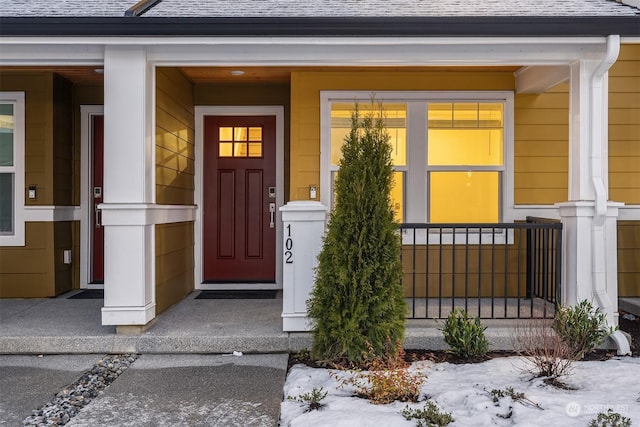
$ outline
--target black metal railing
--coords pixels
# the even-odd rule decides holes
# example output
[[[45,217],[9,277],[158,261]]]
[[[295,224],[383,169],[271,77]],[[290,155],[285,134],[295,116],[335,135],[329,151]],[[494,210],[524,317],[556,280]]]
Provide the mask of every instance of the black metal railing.
[[[400,226],[403,243],[402,255],[403,273],[403,285],[411,319],[444,318],[455,308],[465,309],[470,315],[482,318],[506,319],[525,318],[552,318],[557,304],[560,299],[562,240],[562,224],[558,221],[530,217],[526,222],[486,224],[404,224]]]

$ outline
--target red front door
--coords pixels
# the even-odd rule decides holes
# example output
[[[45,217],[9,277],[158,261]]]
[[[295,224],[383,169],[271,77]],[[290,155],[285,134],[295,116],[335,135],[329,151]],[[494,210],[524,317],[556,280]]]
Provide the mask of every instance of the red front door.
[[[104,230],[100,221],[100,214],[98,211],[98,205],[103,201],[103,167],[104,133],[104,118],[100,115],[94,115],[92,118],[92,137],[93,141],[92,160],[93,164],[92,173],[92,209],[90,215],[90,220],[92,232],[91,283],[99,284],[104,283]]]
[[[275,275],[276,161],[276,125],[275,116],[207,116],[204,120],[203,223],[203,281],[211,283],[256,282],[275,283]]]

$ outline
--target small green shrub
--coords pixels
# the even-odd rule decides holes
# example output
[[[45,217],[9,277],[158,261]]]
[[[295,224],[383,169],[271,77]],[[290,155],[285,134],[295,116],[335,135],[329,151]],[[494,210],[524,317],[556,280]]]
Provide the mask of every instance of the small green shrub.
[[[297,397],[288,396],[287,400],[293,401],[304,404],[308,405],[304,412],[309,412],[313,410],[319,410],[326,405],[320,402],[326,397],[328,392],[324,391],[322,386],[320,389],[314,387],[310,393],[301,394]]]
[[[412,409],[407,406],[403,409],[402,414],[406,420],[410,420],[414,419],[417,420],[416,427],[441,427],[446,426],[454,420],[450,413],[440,412],[439,408],[431,401],[427,401],[423,409]]]
[[[583,300],[578,303],[575,307],[561,307],[557,312],[554,319],[553,327],[555,331],[571,349],[576,360],[582,359],[586,353],[589,353],[602,344],[605,338],[612,334],[616,329],[607,326],[606,315],[599,310],[599,308],[594,308],[590,302]]]
[[[484,334],[485,327],[482,326],[479,318],[470,319],[466,310],[458,310],[456,307],[449,315],[442,330],[445,342],[450,346],[449,351],[455,355],[467,358],[485,356],[489,350],[489,344]]]
[[[596,419],[592,420],[589,425],[589,427],[630,427],[632,423],[631,422],[630,418],[621,416],[622,415],[616,412],[614,413],[612,409],[608,409],[607,413],[599,413]]]

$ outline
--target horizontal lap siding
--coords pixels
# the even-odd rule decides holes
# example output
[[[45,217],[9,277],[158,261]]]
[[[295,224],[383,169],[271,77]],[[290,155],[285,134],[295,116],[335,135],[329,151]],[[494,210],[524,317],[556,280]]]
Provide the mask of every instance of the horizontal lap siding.
[[[156,202],[160,204],[181,205],[194,205],[195,147],[194,86],[177,68],[157,68],[156,111]],[[194,290],[194,222],[180,222],[182,223],[160,224],[155,226],[156,294],[156,314],[160,313],[186,296]]]
[[[618,233],[617,237],[618,243],[618,274],[619,296],[636,297],[640,297],[640,221],[619,221],[617,227]]]
[[[568,193],[568,175],[569,101],[568,84],[561,84],[542,94],[517,94],[515,98],[514,187],[514,204],[550,204],[565,201]]]
[[[640,45],[622,45],[618,59],[609,72],[609,188],[611,200],[623,202],[628,205],[640,205]],[[618,221],[618,274],[619,296],[640,297],[640,221]]]
[[[32,222],[26,223],[25,234],[25,247],[0,247],[0,298],[12,298],[21,297],[25,298],[38,297],[52,297],[56,295],[55,282],[56,277],[52,253],[54,246],[54,223],[48,222]]]
[[[193,291],[194,287],[193,273],[194,269],[194,222],[180,222],[182,223],[162,224],[156,225],[156,243],[155,247],[156,261],[156,313],[160,313]]]
[[[610,199],[628,204],[640,204],[640,45],[622,45],[618,60],[612,67],[609,73],[609,183]]]
[[[0,91],[16,91],[25,93],[25,186],[36,185],[38,197],[34,200],[25,199],[26,205],[53,205],[58,199],[54,194],[65,185],[56,186],[54,175],[55,161],[63,160],[58,180],[68,181],[69,171],[63,169],[71,166],[64,158],[70,157],[66,152],[70,145],[70,136],[54,148],[54,137],[56,133],[54,126],[54,80],[60,82],[51,72],[0,72]],[[0,297],[52,297],[70,286],[71,278],[63,279],[63,275],[56,273],[64,270],[62,259],[55,259],[56,238],[59,237],[61,243],[69,239],[70,235],[59,228],[56,234],[53,223],[33,222],[25,224],[25,247],[0,247]],[[58,192],[62,202],[70,202],[70,199]],[[66,102],[66,95],[55,98]],[[67,106],[63,115],[69,113]],[[58,120],[62,119],[62,115],[57,115]]]
[[[156,200],[158,204],[192,205],[194,201],[195,148],[193,85],[179,70],[171,68],[159,68],[157,72],[156,125]]]

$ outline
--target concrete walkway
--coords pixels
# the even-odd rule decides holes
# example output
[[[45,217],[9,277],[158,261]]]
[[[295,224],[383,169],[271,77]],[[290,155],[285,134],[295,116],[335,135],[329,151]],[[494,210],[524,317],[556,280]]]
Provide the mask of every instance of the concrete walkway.
[[[288,358],[287,354],[226,356],[218,355],[142,355],[96,398],[81,410],[67,425],[72,426],[231,426],[277,427]],[[99,359],[101,355],[64,355],[26,356],[6,355],[0,357],[0,426],[17,426],[36,409],[45,405],[61,390],[76,380]]]

